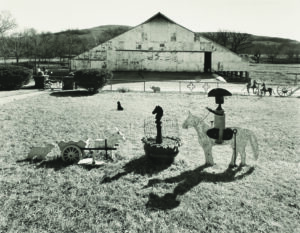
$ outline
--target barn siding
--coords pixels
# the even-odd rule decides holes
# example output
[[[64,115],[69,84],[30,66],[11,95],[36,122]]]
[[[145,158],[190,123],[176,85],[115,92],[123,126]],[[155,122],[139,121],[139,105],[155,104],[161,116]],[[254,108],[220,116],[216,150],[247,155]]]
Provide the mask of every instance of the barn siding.
[[[150,71],[171,71],[175,72],[179,71],[204,72],[204,52],[212,52],[212,70],[245,70],[246,63],[244,63],[240,57],[221,46],[205,38],[197,36],[195,33],[173,22],[159,13],[157,16],[134,28],[74,58],[71,63],[74,70],[85,68],[107,68],[113,71],[145,70]]]

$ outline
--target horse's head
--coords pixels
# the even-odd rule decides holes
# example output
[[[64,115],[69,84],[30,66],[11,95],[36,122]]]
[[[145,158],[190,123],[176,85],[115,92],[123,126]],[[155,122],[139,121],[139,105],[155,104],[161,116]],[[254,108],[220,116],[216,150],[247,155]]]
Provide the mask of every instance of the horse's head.
[[[157,114],[156,117],[156,119],[160,119],[163,115],[163,110],[158,104],[153,111],[152,114]]]
[[[188,116],[182,125],[182,128],[187,129],[190,127],[191,127],[195,126],[196,122],[196,118],[189,110],[188,115]]]

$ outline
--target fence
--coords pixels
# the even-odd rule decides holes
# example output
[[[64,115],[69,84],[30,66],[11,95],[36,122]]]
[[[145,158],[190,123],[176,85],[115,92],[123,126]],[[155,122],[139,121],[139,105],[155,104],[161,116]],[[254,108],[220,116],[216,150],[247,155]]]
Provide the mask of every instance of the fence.
[[[102,89],[105,90],[110,91],[129,92],[133,91],[142,92],[154,92],[155,89],[157,93],[158,92],[168,92],[191,93],[208,93],[211,89],[218,88],[223,88],[228,90],[233,93],[242,94],[246,94],[247,90],[246,88],[246,84],[242,83],[226,83],[217,81],[213,81],[181,80],[156,81],[128,80],[129,82],[116,84],[110,83]],[[155,86],[157,88],[151,88]],[[115,82],[119,80],[114,80]]]

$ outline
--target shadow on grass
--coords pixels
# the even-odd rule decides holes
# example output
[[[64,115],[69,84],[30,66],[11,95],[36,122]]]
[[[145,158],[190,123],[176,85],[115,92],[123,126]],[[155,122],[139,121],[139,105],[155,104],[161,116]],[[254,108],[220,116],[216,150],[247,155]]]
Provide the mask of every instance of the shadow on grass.
[[[66,163],[60,158],[56,158],[58,159],[50,160],[41,161],[35,160],[27,160],[29,159],[18,160],[17,163],[23,163],[25,162],[33,164],[33,163],[37,165],[35,166],[38,168],[47,168],[54,169],[56,171],[60,170],[68,166],[73,165],[71,164]]]
[[[112,176],[106,175],[103,179],[101,183],[108,183],[119,179],[124,176],[133,172],[133,173],[141,175],[152,175],[160,172],[168,168],[172,163],[173,162],[168,162],[158,163],[152,160],[145,156],[143,156],[136,159],[134,159],[130,161],[122,167],[122,171],[117,173],[118,174],[112,174]]]
[[[230,168],[221,173],[210,173],[203,171],[207,166],[203,165],[191,171],[187,171],[180,174],[180,175],[162,180],[158,179],[153,179],[149,181],[146,187],[150,187],[156,184],[163,183],[178,183],[172,193],[168,193],[161,197],[153,193],[149,193],[149,199],[146,205],[147,208],[154,210],[158,209],[163,210],[173,209],[179,206],[180,202],[176,197],[186,193],[201,182],[210,182],[214,183],[223,182],[230,182],[242,179],[246,176],[250,175],[254,171],[254,167],[250,167],[247,171],[241,174],[236,176],[236,174],[242,170],[242,167],[240,166],[234,169]]]
[[[86,90],[71,90],[69,91],[56,91],[51,93],[50,96],[59,97],[76,97],[91,96],[95,94],[96,93],[89,92]]]

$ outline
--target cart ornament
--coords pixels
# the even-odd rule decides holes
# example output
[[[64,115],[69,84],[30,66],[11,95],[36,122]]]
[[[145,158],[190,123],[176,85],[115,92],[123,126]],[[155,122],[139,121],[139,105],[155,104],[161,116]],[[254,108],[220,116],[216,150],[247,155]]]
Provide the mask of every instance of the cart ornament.
[[[105,139],[96,139],[94,140],[90,138],[86,141],[81,140],[81,141],[76,142],[72,141],[67,142],[61,141],[58,145],[61,151],[62,160],[69,163],[73,163],[78,162],[87,156],[84,151],[86,150],[90,151],[95,150],[105,150],[106,152],[106,158],[108,158],[107,150],[116,150],[116,146],[120,145],[119,144],[119,141],[125,141],[125,137],[121,131],[117,128],[115,128],[117,132],[110,133],[110,135]],[[92,163],[95,164],[95,153],[91,152],[92,156]],[[112,160],[112,156],[111,154],[111,158]]]
[[[46,159],[46,157],[52,150],[55,146],[56,145],[50,144],[46,144],[45,147],[32,147],[28,154],[26,159],[29,160],[34,160],[41,161]]]

